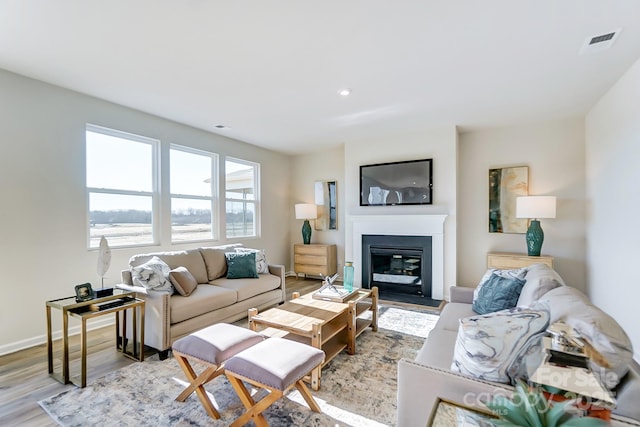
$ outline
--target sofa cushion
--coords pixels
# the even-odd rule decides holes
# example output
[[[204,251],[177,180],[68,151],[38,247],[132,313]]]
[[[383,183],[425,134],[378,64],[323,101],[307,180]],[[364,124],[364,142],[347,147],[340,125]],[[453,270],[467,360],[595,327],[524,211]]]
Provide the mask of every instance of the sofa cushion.
[[[236,253],[254,253],[256,261],[256,270],[258,274],[268,274],[269,272],[267,260],[265,251],[263,250],[247,248],[235,248]]]
[[[156,256],[152,256],[149,260],[141,264],[131,268],[132,279],[134,286],[140,286],[150,290],[173,293],[173,288],[171,283],[168,278],[170,268],[166,263]]]
[[[175,289],[180,295],[185,296],[189,296],[198,285],[197,281],[189,271],[184,267],[178,267],[171,270],[169,273],[168,277]]]
[[[227,279],[255,278],[259,278],[256,268],[256,254],[252,252],[246,253],[225,253],[227,264]]]
[[[477,315],[472,309],[472,305],[464,303],[447,303],[442,309],[436,325],[434,329],[441,329],[451,331],[457,333],[460,319]]]
[[[541,363],[543,355],[541,339],[549,323],[549,313],[544,310],[537,310],[526,308],[514,308],[484,315],[461,319],[460,326],[457,336],[451,370],[486,380],[504,383],[508,383],[517,377],[525,376]]]
[[[207,284],[200,284],[192,293],[188,298],[177,294],[171,297],[170,323],[173,324],[199,316],[217,309],[229,306],[237,302],[237,293],[233,290]]]
[[[442,329],[433,329],[415,358],[416,362],[429,366],[446,370],[450,369],[457,337],[457,331],[446,330]]]
[[[130,258],[129,265],[132,267],[145,263],[155,255],[161,259],[172,269],[182,266],[188,269],[190,273],[194,276],[198,283],[207,283],[208,281],[205,264],[203,258],[198,249],[193,249],[184,251],[162,252],[136,255]]]
[[[627,334],[622,328],[611,316],[592,304],[584,294],[575,288],[564,286],[549,291],[539,301],[549,305],[551,324],[561,320],[577,331],[579,335],[586,339],[598,352],[602,354],[611,367],[606,369],[597,365],[593,361],[591,367],[594,373],[601,375],[602,382],[609,388],[615,387],[627,372],[633,357],[633,346]]]
[[[212,281],[211,284],[229,289],[237,292],[237,297],[238,301],[245,300],[254,296],[280,287],[280,277],[269,274],[262,275],[257,279],[250,278],[240,279],[232,279],[222,278]]]
[[[537,263],[525,268],[527,271],[525,279],[526,282],[523,288],[517,303],[518,306],[527,307],[539,300],[545,294],[551,290],[561,286],[566,286],[563,280],[559,274],[546,264]]]
[[[479,314],[485,314],[515,307],[522,289],[525,283],[525,281],[516,277],[507,277],[494,273],[492,273],[488,281],[482,287],[478,293],[477,297],[473,303],[472,310]]]
[[[207,276],[207,282],[222,277],[226,275],[227,267],[225,255],[226,250],[210,247],[206,247],[202,248],[198,248],[204,260],[206,266]]]

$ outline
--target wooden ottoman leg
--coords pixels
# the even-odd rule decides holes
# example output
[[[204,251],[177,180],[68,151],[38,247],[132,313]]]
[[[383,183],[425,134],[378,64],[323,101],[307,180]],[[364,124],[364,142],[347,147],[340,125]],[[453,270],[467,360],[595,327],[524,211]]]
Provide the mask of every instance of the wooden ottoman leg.
[[[319,406],[304,383],[302,379],[297,381],[295,386],[309,406],[314,412],[319,412],[320,414],[321,410]]]
[[[195,391],[201,403],[209,415],[215,419],[219,419],[220,416],[208,396],[203,384],[205,384],[224,372],[224,369],[215,365],[210,365],[198,376],[196,376],[195,372],[186,357],[181,354],[174,352],[176,359],[182,368],[187,378],[190,382],[189,386],[174,400],[184,402],[189,395]]]
[[[234,421],[229,427],[237,427],[246,425],[249,421],[253,420],[257,427],[268,427],[269,425],[266,419],[262,413],[265,410],[272,404],[283,396],[282,392],[270,390],[270,394],[266,396],[257,403],[254,401],[246,387],[240,378],[233,374],[227,373],[227,377],[246,409],[246,412]]]

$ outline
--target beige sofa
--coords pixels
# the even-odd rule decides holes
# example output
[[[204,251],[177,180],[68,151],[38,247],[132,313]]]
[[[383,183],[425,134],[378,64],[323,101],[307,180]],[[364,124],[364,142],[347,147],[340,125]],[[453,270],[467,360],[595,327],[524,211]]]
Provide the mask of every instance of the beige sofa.
[[[219,322],[232,322],[247,316],[248,308],[263,309],[284,302],[286,297],[283,265],[268,265],[269,274],[259,274],[259,278],[226,279],[226,266],[225,251],[234,251],[233,247],[206,247],[183,251],[150,253],[133,256],[128,263],[130,268],[122,271],[122,283],[118,287],[136,292],[138,297],[145,300],[145,345],[155,348],[160,352],[161,358],[165,358],[174,341],[199,329]],[[171,268],[185,267],[199,283],[196,289],[188,296],[183,296],[177,293],[170,295],[165,292],[157,292],[133,285],[131,268],[149,261],[153,256],[157,256]]]
[[[399,427],[425,426],[431,413],[439,398],[472,406],[484,407],[481,402],[496,394],[509,395],[513,389],[508,385],[487,381],[453,372],[451,368],[460,319],[478,315],[471,309],[475,289],[455,286],[450,289],[451,302],[445,305],[437,323],[414,360],[402,359],[398,365],[398,408],[397,423]],[[599,311],[580,292],[565,285],[559,275],[553,270],[540,264],[530,266],[526,278],[526,283],[521,294],[521,299],[545,301],[549,304],[552,324],[559,317],[574,316],[584,321],[584,313]],[[627,366],[629,370],[614,390],[618,405],[613,412],[617,416],[640,421],[640,367],[631,358],[630,349],[619,344],[609,348],[603,346],[607,357]],[[626,334],[616,331],[615,325],[611,326],[610,320],[615,322],[604,313],[594,324],[609,329],[608,333],[617,337],[617,344],[625,340]]]

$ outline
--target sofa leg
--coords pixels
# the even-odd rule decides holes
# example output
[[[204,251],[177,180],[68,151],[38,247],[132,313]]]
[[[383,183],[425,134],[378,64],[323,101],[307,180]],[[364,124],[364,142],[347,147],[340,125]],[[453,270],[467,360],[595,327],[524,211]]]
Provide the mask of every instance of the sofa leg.
[[[167,359],[168,357],[169,349],[167,349],[158,352],[159,358],[162,361]]]

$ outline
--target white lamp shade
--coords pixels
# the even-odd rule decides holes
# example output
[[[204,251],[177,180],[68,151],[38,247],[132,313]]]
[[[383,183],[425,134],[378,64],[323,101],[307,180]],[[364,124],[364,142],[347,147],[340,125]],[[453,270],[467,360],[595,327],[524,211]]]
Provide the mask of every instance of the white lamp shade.
[[[516,198],[516,218],[523,218],[537,219],[541,218],[556,218],[556,196],[522,196]]]
[[[314,204],[295,204],[295,213],[296,219],[317,219],[317,206]]]

